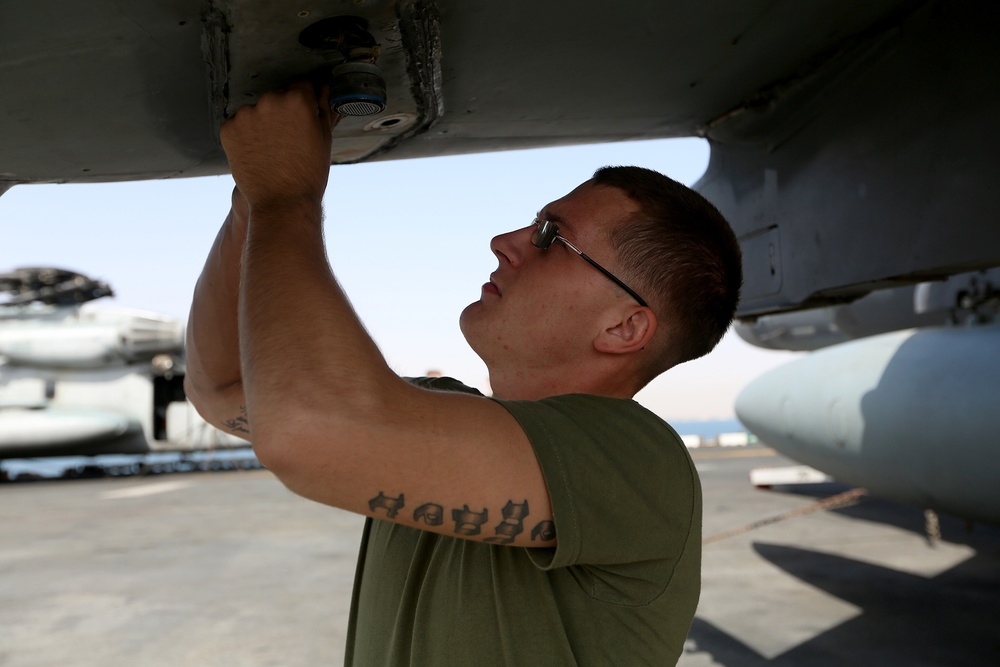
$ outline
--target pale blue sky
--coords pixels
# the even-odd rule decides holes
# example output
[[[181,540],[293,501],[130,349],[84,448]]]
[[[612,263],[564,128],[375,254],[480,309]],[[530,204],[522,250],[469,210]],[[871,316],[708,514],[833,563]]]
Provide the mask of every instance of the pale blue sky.
[[[340,166],[332,170],[326,202],[326,232],[331,264],[359,314],[395,371],[416,376],[434,368],[486,390],[486,369],[464,342],[456,322],[463,307],[479,297],[480,288],[498,264],[487,245],[494,235],[527,224],[541,207],[588,179],[596,168],[610,164],[633,164],[653,168],[690,185],[706,170],[708,145],[697,138],[632,142]],[[202,261],[228,209],[232,178],[218,177],[107,184],[16,186],[0,198],[0,272],[22,266],[61,266],[109,281],[117,295],[105,304],[141,308],[185,319]],[[755,349],[730,334],[711,355],[669,371],[640,393],[638,400],[668,420],[731,418],[733,399],[740,388],[765,370],[792,358],[791,354]]]

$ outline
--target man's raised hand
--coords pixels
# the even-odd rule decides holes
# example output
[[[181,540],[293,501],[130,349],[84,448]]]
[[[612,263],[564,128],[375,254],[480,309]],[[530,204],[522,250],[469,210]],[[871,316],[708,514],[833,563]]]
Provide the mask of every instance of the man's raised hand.
[[[339,118],[329,111],[326,88],[318,95],[310,82],[296,82],[286,90],[266,93],[253,105],[244,106],[222,125],[220,136],[235,181],[251,210],[321,203],[329,173],[332,127]]]

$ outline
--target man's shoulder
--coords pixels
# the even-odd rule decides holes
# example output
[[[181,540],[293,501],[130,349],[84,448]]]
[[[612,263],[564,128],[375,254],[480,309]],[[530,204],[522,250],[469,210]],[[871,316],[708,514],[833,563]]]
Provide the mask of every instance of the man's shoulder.
[[[519,423],[531,443],[548,482],[554,473],[563,474],[575,469],[577,475],[591,475],[600,480],[609,466],[630,471],[629,475],[636,478],[647,478],[651,486],[658,486],[662,479],[680,474],[689,482],[694,479],[693,464],[681,438],[662,418],[633,400],[582,394],[568,394],[531,401],[498,401]]]
[[[665,442],[680,444],[682,440],[668,423],[644,406],[632,399],[579,393],[555,395],[538,399],[502,399],[488,397],[505,408],[519,423],[532,441],[546,434],[557,437],[568,435],[572,438],[584,434],[617,441],[625,439],[637,445],[644,442],[661,448]],[[447,375],[427,377],[408,377],[403,379],[415,386],[433,391],[466,393],[486,397],[481,391]]]
[[[673,429],[660,417],[644,406],[633,400],[588,394],[565,394],[529,401],[497,400],[521,422],[542,422],[554,424],[572,424],[587,431],[626,434],[634,437],[649,436],[658,440],[664,437],[681,441]]]

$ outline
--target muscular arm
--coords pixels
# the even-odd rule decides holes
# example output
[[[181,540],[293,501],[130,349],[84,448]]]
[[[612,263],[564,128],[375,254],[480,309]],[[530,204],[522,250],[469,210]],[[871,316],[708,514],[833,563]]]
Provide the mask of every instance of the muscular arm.
[[[250,207],[238,302],[240,364],[248,416],[258,457],[292,490],[311,499],[363,514],[445,534],[502,544],[549,547],[555,543],[550,502],[537,460],[521,427],[500,405],[480,397],[423,390],[401,380],[391,370],[357,318],[329,268],[324,249],[321,202],[329,170],[330,128],[324,101],[318,104],[310,88],[301,86],[284,93],[263,96],[256,107],[245,107],[223,127],[222,138],[235,178]]]
[[[240,365],[238,341],[237,310],[241,259],[246,237],[249,211],[247,203],[238,189],[233,189],[231,209],[214,242],[196,286],[187,326],[185,394],[206,420],[227,431],[243,438],[249,438],[249,426],[246,415]]]

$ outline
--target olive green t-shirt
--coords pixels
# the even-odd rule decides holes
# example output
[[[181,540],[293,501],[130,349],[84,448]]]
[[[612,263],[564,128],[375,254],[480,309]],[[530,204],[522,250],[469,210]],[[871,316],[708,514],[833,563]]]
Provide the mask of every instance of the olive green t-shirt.
[[[701,492],[696,470],[680,438],[665,422],[633,401],[585,395],[564,395],[536,401],[499,401],[519,422],[533,445],[551,497],[557,541],[556,548],[507,547],[449,537],[380,520],[367,520],[359,558],[348,634],[346,664],[359,667],[407,665],[437,667],[604,665],[675,665],[695,612],[700,590]],[[429,388],[472,391],[452,379],[416,382]]]

